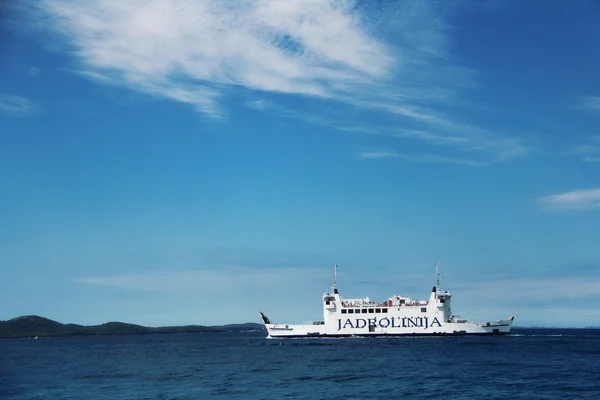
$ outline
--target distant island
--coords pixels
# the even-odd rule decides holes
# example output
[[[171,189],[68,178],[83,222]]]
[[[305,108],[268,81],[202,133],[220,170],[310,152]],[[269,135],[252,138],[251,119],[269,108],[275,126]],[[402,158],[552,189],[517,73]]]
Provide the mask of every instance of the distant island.
[[[190,325],[182,326],[149,327],[121,322],[110,322],[99,325],[93,325],[87,326],[75,324],[65,324],[35,315],[22,316],[5,321],[0,321],[0,339],[34,338],[51,337],[106,335],[145,334],[184,333],[252,332],[265,332],[264,325],[256,323],[248,323],[217,326]]]
[[[153,334],[184,333],[212,333],[235,332],[266,332],[264,325],[256,323],[246,323],[215,326],[194,325],[178,326],[150,327],[120,322],[109,322],[99,325],[93,325],[87,326],[75,324],[63,324],[50,319],[35,315],[29,315],[15,318],[5,321],[0,321],[0,339],[12,339],[81,336],[108,335]],[[516,333],[551,329],[563,331],[574,330],[599,330],[599,326],[587,326],[583,328],[524,327],[514,326],[512,332]]]

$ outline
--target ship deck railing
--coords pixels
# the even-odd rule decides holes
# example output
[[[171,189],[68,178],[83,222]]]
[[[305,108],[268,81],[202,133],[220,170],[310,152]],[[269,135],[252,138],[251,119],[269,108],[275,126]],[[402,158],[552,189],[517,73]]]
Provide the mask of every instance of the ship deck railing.
[[[429,303],[429,301],[414,301],[409,303],[395,304],[390,305],[388,302],[380,303],[353,303],[343,302],[341,303],[342,307],[347,308],[359,308],[363,307],[365,308],[386,307],[409,306],[416,306],[414,307],[423,306],[427,306]]]

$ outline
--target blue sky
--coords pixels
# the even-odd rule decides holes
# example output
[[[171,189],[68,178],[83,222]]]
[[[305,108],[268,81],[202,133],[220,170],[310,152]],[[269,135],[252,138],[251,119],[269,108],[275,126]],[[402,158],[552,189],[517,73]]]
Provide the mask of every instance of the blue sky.
[[[61,321],[88,324],[119,320],[149,325],[259,322],[257,310],[265,311],[275,321],[292,323],[322,317],[320,295],[330,286],[333,263],[339,264],[339,285],[344,296],[386,299],[394,293],[426,299],[434,282],[434,261],[440,261],[443,287],[454,292],[453,311],[471,319],[494,319],[516,315],[516,325],[577,326],[600,325],[600,8],[594,1],[475,1],[453,2],[427,1],[194,1],[44,0],[13,3],[5,8],[0,33],[0,141],[0,320],[33,313]]]

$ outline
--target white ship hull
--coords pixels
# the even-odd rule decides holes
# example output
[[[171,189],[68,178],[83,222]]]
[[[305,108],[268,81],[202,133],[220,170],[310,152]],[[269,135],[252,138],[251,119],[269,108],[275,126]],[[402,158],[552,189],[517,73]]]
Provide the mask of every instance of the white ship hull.
[[[514,318],[481,323],[477,322],[444,322],[433,319],[434,326],[424,327],[430,322],[428,317],[423,317],[423,325],[418,321],[404,317],[388,317],[379,320],[355,319],[349,321],[353,325],[351,329],[347,319],[338,319],[335,326],[307,324],[265,324],[268,334],[268,338],[320,337],[364,337],[387,336],[447,335],[490,334],[509,334]]]
[[[324,319],[303,324],[273,324],[264,313],[260,313],[268,333],[268,338],[321,337],[365,337],[388,336],[445,335],[493,335],[508,334],[512,327],[514,317],[502,320],[475,322],[457,317],[452,314],[450,304],[452,295],[448,291],[440,292],[438,279],[428,301],[418,301],[398,296],[393,296],[383,303],[375,303],[367,299],[342,299],[336,287],[334,278],[333,292],[323,295]]]

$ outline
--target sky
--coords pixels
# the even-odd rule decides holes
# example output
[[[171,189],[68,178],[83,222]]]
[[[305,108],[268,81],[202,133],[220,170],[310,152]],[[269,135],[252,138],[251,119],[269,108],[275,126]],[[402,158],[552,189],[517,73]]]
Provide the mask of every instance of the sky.
[[[440,262],[441,286],[453,294],[453,313],[474,320],[493,320],[515,315],[515,326],[600,327],[600,4],[591,0],[472,1],[230,0],[129,0],[28,0],[2,3],[0,19],[0,321],[33,313],[65,323],[95,324],[116,320],[147,325],[214,324],[261,321],[257,311],[265,311],[274,322],[295,323],[322,318],[321,295],[332,286],[333,265],[338,263],[338,287],[342,295],[382,301],[395,294],[426,300],[435,281],[435,262]]]

